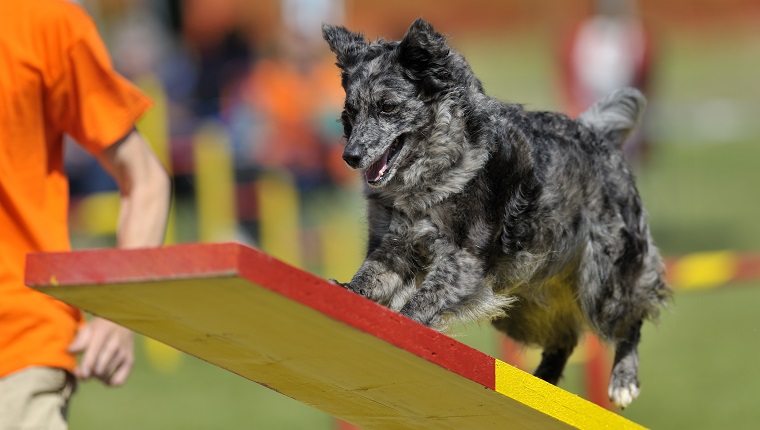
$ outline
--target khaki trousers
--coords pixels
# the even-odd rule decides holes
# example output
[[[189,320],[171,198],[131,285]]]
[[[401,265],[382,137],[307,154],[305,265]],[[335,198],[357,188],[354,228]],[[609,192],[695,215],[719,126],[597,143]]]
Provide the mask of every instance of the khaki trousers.
[[[67,412],[69,400],[76,387],[76,377],[61,369],[44,367],[30,367],[0,378],[0,430],[64,430],[68,429],[67,418]]]

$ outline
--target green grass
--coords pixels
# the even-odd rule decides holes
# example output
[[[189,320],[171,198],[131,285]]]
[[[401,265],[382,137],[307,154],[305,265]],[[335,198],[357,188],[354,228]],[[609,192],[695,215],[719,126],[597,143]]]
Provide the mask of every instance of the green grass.
[[[739,142],[707,145],[697,145],[686,143],[664,143],[655,148],[651,164],[639,172],[639,188],[650,215],[654,237],[666,255],[675,255],[691,252],[720,249],[753,250],[760,248],[760,225],[757,220],[760,213],[760,200],[758,192],[760,180],[756,165],[760,155],[760,143],[748,140]]]
[[[760,368],[756,364],[760,355],[760,319],[755,308],[760,301],[760,283],[716,290],[678,293],[670,310],[663,313],[659,327],[645,324],[641,349],[642,396],[622,414],[646,426],[659,429],[756,429],[760,420]],[[138,341],[138,361],[130,382],[121,389],[108,389],[91,382],[82,384],[72,406],[71,421],[73,429],[316,429],[334,428],[331,418],[307,406],[199,360],[185,356],[176,372],[164,374],[151,365]],[[650,164],[638,170],[639,187],[650,214],[655,240],[666,255],[718,249],[757,250],[760,246],[760,193],[760,175],[755,165],[760,158],[760,140],[757,136],[736,141],[699,145],[689,141],[657,142]],[[663,60],[659,94],[666,99],[697,102],[705,97],[755,97],[760,92],[755,75],[746,71],[760,56],[745,57],[760,45],[747,43],[704,44],[699,37],[669,39],[665,46],[669,56]],[[554,108],[557,104],[546,39],[517,38],[505,46],[500,40],[477,44],[462,40],[463,49],[490,93],[513,101],[528,102],[530,108]],[[456,338],[492,355],[498,351],[491,328],[484,325],[470,327]],[[582,394],[580,365],[571,365],[561,386]]]
[[[664,313],[659,327],[647,325],[642,335],[641,366],[642,395],[623,415],[648,427],[658,429],[756,429],[760,420],[760,408],[756,408],[760,395],[760,367],[756,365],[760,350],[760,317],[757,313],[757,305],[760,301],[760,284],[755,283],[712,291],[693,292],[678,294],[670,311]]]
[[[107,388],[96,382],[84,382],[72,403],[70,421],[72,429],[274,429],[331,429],[332,418],[323,413],[217,367],[190,356],[184,355],[178,369],[173,372],[160,372],[144,354],[143,339],[138,337],[138,361],[128,384],[118,389]]]

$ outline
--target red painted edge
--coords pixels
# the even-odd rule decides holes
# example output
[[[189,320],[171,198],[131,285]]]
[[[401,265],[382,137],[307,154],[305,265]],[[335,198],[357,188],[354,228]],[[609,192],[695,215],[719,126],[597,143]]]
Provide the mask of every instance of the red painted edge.
[[[122,282],[137,282],[162,279],[182,279],[204,276],[231,276],[237,274],[237,266],[240,244],[222,243],[220,244],[187,244],[157,248],[84,250],[72,252],[34,253],[28,255],[26,269],[26,284],[32,286],[99,284]],[[55,277],[55,281],[51,281],[51,277]]]
[[[181,279],[238,275],[262,287],[305,305],[361,331],[379,338],[424,359],[491,389],[495,389],[495,359],[481,352],[358,295],[278,260],[256,249],[235,243],[216,244],[190,244],[153,248],[123,250],[109,249],[55,253],[30,254],[27,259],[26,281],[29,286],[72,285],[84,285]]]

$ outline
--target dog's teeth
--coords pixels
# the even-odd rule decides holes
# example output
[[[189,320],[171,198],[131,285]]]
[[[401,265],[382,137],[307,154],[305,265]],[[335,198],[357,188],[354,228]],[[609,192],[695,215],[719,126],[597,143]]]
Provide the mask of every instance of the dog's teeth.
[[[389,152],[387,150],[380,158],[367,168],[365,172],[365,177],[368,182],[376,182],[382,178],[384,174],[387,169],[387,164],[389,156]]]
[[[401,142],[400,137],[397,137],[393,142],[389,148],[388,152],[389,154],[388,159],[391,160],[398,153],[401,146]]]

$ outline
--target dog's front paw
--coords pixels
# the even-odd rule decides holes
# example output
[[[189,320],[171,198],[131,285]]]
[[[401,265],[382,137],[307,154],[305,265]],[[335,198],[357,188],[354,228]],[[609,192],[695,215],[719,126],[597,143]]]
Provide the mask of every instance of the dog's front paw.
[[[340,282],[333,278],[328,278],[327,281],[333,284],[344,287],[344,288],[348,288],[348,285],[349,284]]]
[[[369,298],[369,291],[363,288],[359,288],[355,287],[352,283],[348,282],[349,283],[343,283],[336,280],[332,278],[328,278],[328,282],[344,287],[346,289],[365,297]]]
[[[398,312],[403,315],[419,323],[430,327],[434,316],[425,311],[425,309],[421,309],[408,303]]]

